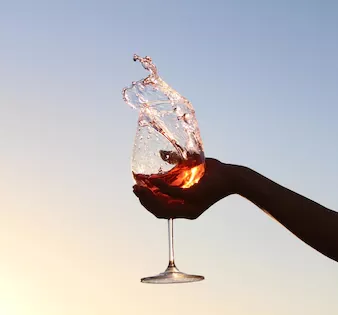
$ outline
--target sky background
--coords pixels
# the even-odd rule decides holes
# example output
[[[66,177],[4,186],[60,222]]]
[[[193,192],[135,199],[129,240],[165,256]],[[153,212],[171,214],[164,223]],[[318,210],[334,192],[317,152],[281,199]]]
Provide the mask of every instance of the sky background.
[[[275,181],[332,209],[338,209],[338,123],[338,5],[336,1],[289,0],[279,1],[36,1],[27,1],[2,1],[0,7],[0,315],[40,315],[229,314],[233,315],[338,314],[338,265],[303,243],[249,202],[237,196],[232,196],[219,202],[195,221],[179,220],[175,223],[175,247],[177,264],[182,271],[205,275],[206,281],[193,284],[155,286],[140,283],[140,278],[162,272],[167,265],[168,253],[166,221],[157,219],[144,210],[132,193],[131,154],[138,114],[121,101],[121,88],[147,75],[143,68],[131,60],[134,53],[151,56],[164,79],[194,104],[206,154],[226,162],[249,166]]]

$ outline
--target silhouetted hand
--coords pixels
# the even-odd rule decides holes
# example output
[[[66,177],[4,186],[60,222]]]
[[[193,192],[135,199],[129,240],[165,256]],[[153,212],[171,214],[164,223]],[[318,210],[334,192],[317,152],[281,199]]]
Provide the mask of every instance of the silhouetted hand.
[[[178,218],[195,219],[216,202],[225,197],[234,193],[234,183],[236,166],[224,164],[214,158],[206,158],[206,170],[204,175],[198,183],[187,189],[170,186],[163,181],[158,179],[151,180],[150,183],[159,189],[151,189],[146,187],[137,185],[134,186],[134,193],[139,199],[142,205],[150,212],[158,218]]]

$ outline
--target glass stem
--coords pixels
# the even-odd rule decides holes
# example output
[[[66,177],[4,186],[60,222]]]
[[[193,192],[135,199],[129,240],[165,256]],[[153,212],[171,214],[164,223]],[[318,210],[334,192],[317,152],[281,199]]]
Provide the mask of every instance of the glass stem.
[[[168,221],[168,226],[169,244],[169,267],[173,267],[175,266],[174,257],[174,253],[173,236],[173,220],[171,217]]]

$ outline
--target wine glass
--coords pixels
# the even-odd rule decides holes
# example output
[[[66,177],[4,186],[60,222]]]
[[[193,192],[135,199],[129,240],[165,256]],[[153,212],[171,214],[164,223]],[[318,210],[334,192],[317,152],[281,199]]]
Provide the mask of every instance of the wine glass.
[[[144,79],[133,83],[130,87],[123,90],[123,97],[126,103],[139,110],[138,126],[135,138],[132,159],[132,172],[137,185],[143,185],[156,192],[156,187],[150,186],[149,179],[159,178],[170,185],[187,189],[197,183],[204,174],[205,166],[203,147],[197,122],[192,104],[159,77],[157,70],[150,57],[140,57],[134,54],[134,61],[139,61],[151,74]],[[155,276],[142,278],[140,282],[149,283],[180,283],[200,281],[204,279],[203,276],[187,274],[179,271],[175,265],[174,258],[173,233],[173,218],[168,220],[169,247],[169,264],[165,271]]]

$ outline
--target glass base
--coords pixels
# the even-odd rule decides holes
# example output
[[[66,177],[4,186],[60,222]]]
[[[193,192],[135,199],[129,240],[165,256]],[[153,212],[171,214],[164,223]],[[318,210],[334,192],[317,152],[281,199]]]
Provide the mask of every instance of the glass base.
[[[199,275],[192,275],[181,272],[177,269],[175,265],[169,265],[167,269],[162,273],[159,273],[161,274],[155,276],[142,278],[141,281],[142,283],[163,284],[185,283],[191,282],[195,282],[204,280],[204,277]]]

